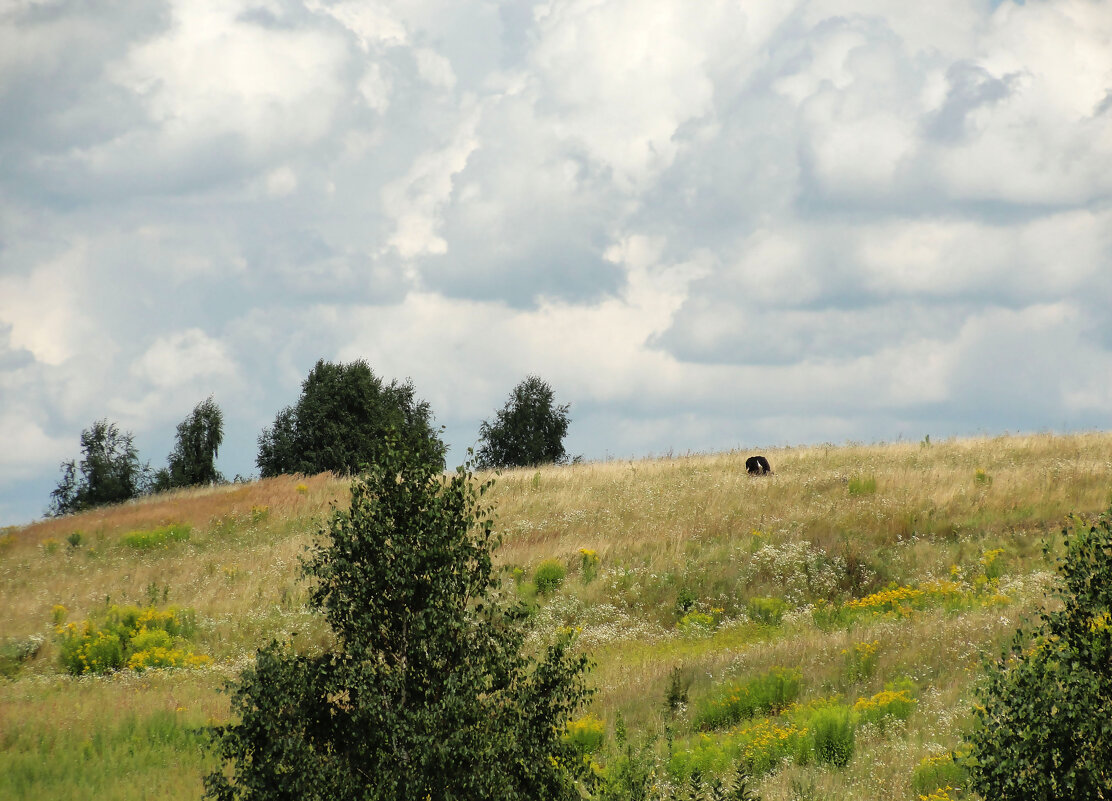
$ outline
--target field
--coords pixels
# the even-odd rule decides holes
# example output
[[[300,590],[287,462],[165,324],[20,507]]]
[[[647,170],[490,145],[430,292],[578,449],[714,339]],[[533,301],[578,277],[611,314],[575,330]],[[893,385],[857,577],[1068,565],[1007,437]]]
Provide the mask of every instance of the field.
[[[706,776],[729,772],[740,754],[749,758],[758,790],[765,801],[918,799],[932,793],[930,770],[961,742],[980,661],[1045,604],[1055,573],[1042,548],[1057,552],[1068,515],[1092,518],[1112,503],[1112,434],[1088,433],[765,450],[775,474],[749,478],[740,452],[511,471],[498,476],[492,495],[504,541],[497,555],[510,590],[537,606],[530,642],[539,647],[559,626],[579,627],[579,645],[593,657],[596,696],[577,728],[602,770],[617,763],[623,736],[660,791],[687,784],[694,769]],[[345,504],[347,482],[323,474],[185,491],[0,533],[0,786],[3,799],[80,799],[199,798],[207,763],[198,728],[228,715],[221,684],[251,661],[257,645],[288,635],[302,648],[328,647],[328,633],[306,608],[298,558],[334,505]],[[178,611],[191,623],[173,647],[192,667],[72,674],[65,671],[66,627],[126,606]],[[844,713],[853,725],[846,759],[821,759],[805,749],[821,723]]]

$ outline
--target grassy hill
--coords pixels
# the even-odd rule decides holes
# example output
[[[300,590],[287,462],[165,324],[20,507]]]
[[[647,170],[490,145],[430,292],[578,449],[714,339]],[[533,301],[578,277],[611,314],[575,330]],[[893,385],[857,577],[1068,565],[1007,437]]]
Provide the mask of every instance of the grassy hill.
[[[917,799],[930,791],[929,767],[960,742],[979,662],[1043,605],[1054,568],[1041,553],[1044,541],[1056,549],[1067,515],[1094,516],[1112,502],[1112,433],[1067,436],[1041,435],[866,446],[822,446],[766,451],[776,474],[751,479],[741,452],[515,471],[500,476],[492,493],[504,542],[496,557],[506,570],[506,587],[537,605],[532,640],[538,647],[561,625],[580,628],[579,644],[597,663],[591,677],[599,690],[579,729],[602,770],[619,762],[619,719],[640,765],[654,766],[657,790],[687,783],[693,768],[713,776],[743,754],[753,762],[763,799]],[[325,474],[171,493],[117,507],[0,532],[0,709],[0,799],[79,799],[198,798],[206,765],[196,727],[225,718],[228,704],[218,690],[269,638],[292,636],[299,648],[327,647],[328,634],[307,608],[297,560],[333,504],[346,503],[347,483]],[[65,633],[131,606],[161,614],[172,607],[182,624],[174,647],[196,666],[73,676],[64,670]],[[822,721],[842,711],[856,727],[851,756],[843,768],[823,762],[806,750]],[[535,570],[552,559],[567,571],[561,585],[542,593]]]

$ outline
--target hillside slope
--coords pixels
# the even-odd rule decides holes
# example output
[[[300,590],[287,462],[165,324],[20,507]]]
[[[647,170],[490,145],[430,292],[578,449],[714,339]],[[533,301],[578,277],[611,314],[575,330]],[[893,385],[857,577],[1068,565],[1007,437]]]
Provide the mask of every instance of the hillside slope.
[[[560,625],[580,628],[579,645],[594,657],[597,696],[582,725],[602,771],[620,760],[614,724],[620,719],[632,742],[647,744],[639,764],[654,768],[657,790],[688,781],[691,771],[726,772],[740,755],[750,759],[763,799],[917,799],[926,781],[921,763],[958,745],[978,661],[1044,602],[1053,567],[1043,558],[1042,543],[1056,544],[1067,515],[1095,516],[1112,501],[1112,434],[1090,434],[766,450],[775,474],[749,478],[742,452],[513,471],[500,475],[491,496],[505,541],[496,558],[506,569],[506,589],[536,605],[533,641],[539,646]],[[255,648],[273,637],[292,636],[299,648],[327,648],[328,634],[307,608],[297,560],[333,504],[345,504],[347,483],[325,474],[179,492],[0,533],[0,664],[11,679],[0,682],[0,798],[198,798],[206,765],[195,728],[227,714],[221,683],[250,662]],[[162,611],[174,606],[193,623],[174,646],[192,653],[196,667],[69,676],[62,668],[64,627],[128,605]],[[805,756],[814,709],[854,708],[856,738],[845,768]],[[739,712],[731,698],[752,678],[777,674],[790,671],[797,686],[782,705]],[[545,560],[558,561],[567,574],[558,588],[539,594],[533,572]]]

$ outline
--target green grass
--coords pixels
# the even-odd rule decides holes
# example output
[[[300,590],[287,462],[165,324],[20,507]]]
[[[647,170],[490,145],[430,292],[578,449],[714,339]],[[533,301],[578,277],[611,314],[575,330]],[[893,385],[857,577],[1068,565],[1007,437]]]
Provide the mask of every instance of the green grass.
[[[1066,514],[1093,515],[1108,507],[1112,485],[1112,434],[1082,434],[837,447],[790,448],[768,453],[778,472],[758,482],[747,478],[742,453],[506,471],[487,495],[496,507],[506,596],[525,598],[535,609],[528,647],[540,650],[558,628],[579,628],[579,645],[596,663],[590,679],[598,691],[574,734],[602,771],[616,776],[632,763],[653,771],[659,792],[687,780],[692,769],[728,780],[739,757],[752,761],[756,786],[764,801],[795,801],[804,787],[831,801],[916,801],[936,776],[955,772],[938,756],[959,745],[979,662],[1044,603],[1052,565],[1042,556],[1044,542],[1056,553]],[[298,578],[299,558],[332,505],[347,503],[346,483],[323,474],[187,491],[0,532],[0,765],[0,799],[196,799],[206,770],[195,728],[227,715],[227,700],[216,689],[250,662],[255,648],[277,636],[308,652],[329,647],[330,633],[306,607],[307,588]],[[71,679],[62,672],[53,606],[68,609],[68,621],[92,619],[112,606],[194,609],[193,650],[214,660],[203,669],[126,671]],[[730,689],[770,675],[776,669],[799,671],[792,691],[703,731],[702,707]],[[845,743],[845,715],[854,737],[847,762],[834,746],[820,759],[816,740]],[[687,702],[666,703],[673,676],[680,676]],[[166,639],[148,633],[152,652]]]

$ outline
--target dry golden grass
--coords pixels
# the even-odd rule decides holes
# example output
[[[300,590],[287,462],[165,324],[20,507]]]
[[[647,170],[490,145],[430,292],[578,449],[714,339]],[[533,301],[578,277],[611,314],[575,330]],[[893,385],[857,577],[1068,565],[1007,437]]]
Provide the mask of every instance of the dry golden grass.
[[[803,670],[806,697],[875,692],[893,677],[910,676],[921,689],[919,710],[895,733],[863,732],[854,761],[843,772],[791,765],[761,780],[765,801],[792,799],[792,781],[813,782],[817,799],[913,798],[908,778],[921,756],[955,744],[967,714],[972,666],[1042,603],[1049,569],[1040,544],[1054,542],[1067,514],[1097,515],[1112,501],[1112,433],[962,439],[942,442],[785,448],[765,451],[776,473],[750,478],[741,452],[506,471],[489,493],[504,539],[497,561],[523,571],[525,595],[532,570],[544,559],[561,559],[570,571],[561,590],[539,600],[535,645],[560,625],[580,626],[582,645],[597,662],[593,678],[599,690],[590,710],[612,724],[619,711],[635,735],[688,730],[690,711],[671,719],[662,703],[670,673],[677,666],[689,677],[692,705],[721,681],[783,665]],[[0,685],[0,769],[59,755],[19,751],[28,742],[56,742],[61,750],[80,746],[83,730],[126,731],[125,721],[172,712],[191,726],[227,714],[219,684],[247,664],[256,646],[294,630],[305,647],[327,643],[327,633],[305,607],[298,558],[334,504],[346,504],[348,483],[329,474],[183,491],[9,531],[0,539],[0,639],[44,638],[44,646],[15,680]],[[65,605],[71,621],[91,615],[110,598],[113,603],[176,605],[195,609],[200,622],[195,647],[216,660],[204,670],[74,679],[59,674],[51,620],[53,605]],[[999,547],[1010,601],[955,611],[927,609],[903,620],[880,619],[823,631],[811,622],[811,604],[862,596],[891,582],[909,584],[959,575],[971,581],[985,552]],[[173,797],[197,797],[201,759],[174,751],[175,766],[160,774],[154,756],[141,768],[149,786],[181,786]],[[143,551],[123,544],[127,533],[171,523],[191,525],[189,540]],[[789,617],[780,628],[759,627],[744,616],[747,598],[772,595],[788,600]],[[847,679],[843,651],[866,639],[880,643],[875,673],[867,679]],[[677,628],[683,596],[721,623],[700,637]],[[61,778],[46,791],[14,790],[16,797],[83,797]],[[598,577],[588,583],[580,571],[580,548],[598,553]],[[113,785],[106,771],[97,798],[148,797]],[[875,492],[850,493],[852,479],[875,479]],[[83,535],[76,549],[66,543],[75,530]]]

